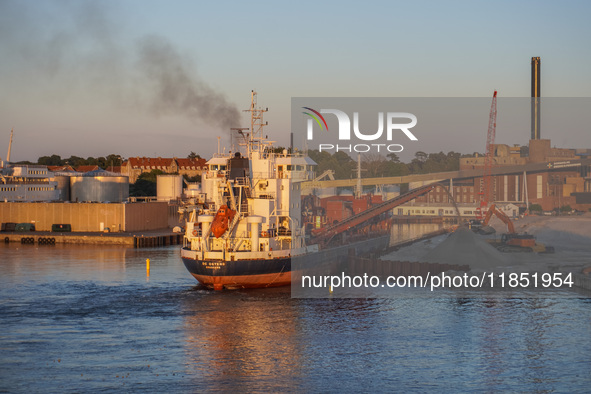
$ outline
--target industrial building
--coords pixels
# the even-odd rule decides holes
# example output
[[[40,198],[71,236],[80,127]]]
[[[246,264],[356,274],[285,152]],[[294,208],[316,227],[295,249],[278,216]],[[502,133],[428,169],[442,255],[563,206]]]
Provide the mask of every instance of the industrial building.
[[[130,232],[156,230],[168,228],[168,204],[163,202],[137,203],[66,203],[62,202],[38,203],[27,203],[23,202],[15,203],[0,203],[0,216],[2,223],[31,223],[35,225],[36,231],[51,231],[54,224],[70,224],[72,232]]]
[[[413,203],[400,206],[394,209],[394,214],[398,216],[415,216],[438,217],[443,217],[456,218],[458,215],[463,218],[471,218],[477,216],[476,207],[472,204],[456,204],[455,206],[451,203],[419,203],[413,202]],[[508,217],[517,217],[520,212],[519,206],[512,203],[504,203],[497,205],[497,208],[504,212]]]
[[[57,183],[51,179],[51,174],[45,166],[29,165],[12,165],[8,163],[0,169],[0,201],[8,202],[9,201],[50,201],[59,199],[59,192],[57,189]]]
[[[505,167],[507,174],[491,176],[491,184],[492,201],[519,204],[524,207],[530,204],[539,204],[543,210],[548,211],[569,205],[574,209],[586,211],[591,207],[591,168],[586,150],[551,148],[550,140],[531,140],[526,150],[499,144],[495,145],[495,154],[493,158],[493,166],[502,172]],[[457,204],[476,204],[481,200],[482,187],[484,180],[484,175],[453,180],[449,191]],[[427,195],[417,198],[417,203],[446,203],[450,201],[448,192],[438,185],[435,190]],[[485,157],[460,158],[460,172],[470,170],[483,170]]]
[[[528,146],[510,146],[502,144],[493,144],[496,124],[496,91],[491,108],[491,121],[487,141],[487,152],[485,156],[460,159],[460,172],[472,170],[482,170],[482,176],[470,177],[462,177],[452,182],[448,191],[439,186],[433,192],[415,199],[418,204],[430,204],[449,203],[452,197],[458,204],[472,204],[475,208],[480,201],[512,203],[519,204],[522,208],[534,204],[539,204],[545,212],[566,206],[583,211],[591,210],[591,166],[589,162],[590,152],[586,149],[574,149],[552,148],[550,139],[541,139],[541,57],[531,57],[531,137]],[[491,168],[500,169],[503,175],[491,175]],[[488,181],[488,196],[482,197]]]

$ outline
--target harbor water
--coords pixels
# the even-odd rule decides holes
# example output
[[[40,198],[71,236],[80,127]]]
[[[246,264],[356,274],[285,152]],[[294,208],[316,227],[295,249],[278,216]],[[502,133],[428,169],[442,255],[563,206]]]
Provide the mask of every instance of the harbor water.
[[[588,392],[591,382],[591,301],[590,297],[521,297],[517,291],[512,298],[494,299],[439,293],[431,298],[406,296],[398,299],[291,299],[289,287],[215,292],[201,287],[186,271],[180,259],[178,247],[135,249],[110,246],[37,245],[1,244],[0,249],[0,392],[200,392],[204,391],[275,392],[398,392],[402,391],[485,392]],[[145,259],[150,259],[149,276]]]

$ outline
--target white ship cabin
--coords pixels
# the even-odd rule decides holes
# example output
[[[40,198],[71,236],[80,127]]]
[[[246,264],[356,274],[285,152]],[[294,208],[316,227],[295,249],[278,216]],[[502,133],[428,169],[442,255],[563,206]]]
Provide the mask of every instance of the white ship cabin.
[[[209,172],[224,175],[227,169],[229,157],[214,157],[206,163],[208,167],[207,168]]]
[[[276,160],[276,176],[279,178],[287,178],[299,181],[307,180],[313,178],[313,168],[316,164],[313,160],[308,157],[281,157]]]
[[[240,153],[223,157],[215,157],[207,162],[208,170],[202,177],[202,189],[206,196],[207,209],[197,218],[191,218],[187,225],[187,234],[191,244],[191,249],[201,251],[244,251],[259,253],[282,250],[289,254],[289,249],[303,247],[304,233],[301,218],[301,182],[313,178],[313,167],[317,164],[309,158],[299,155],[278,154],[267,151],[250,151],[250,159],[242,157]],[[236,211],[236,216],[229,224],[226,232],[218,238],[210,237],[211,227],[217,212],[223,204]]]

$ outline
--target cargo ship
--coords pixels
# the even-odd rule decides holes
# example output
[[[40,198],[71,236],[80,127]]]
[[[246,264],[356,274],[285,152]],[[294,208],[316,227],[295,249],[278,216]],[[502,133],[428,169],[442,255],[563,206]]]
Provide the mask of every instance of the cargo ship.
[[[263,133],[263,114],[268,110],[257,107],[256,91],[251,93],[251,129],[234,129],[242,152],[217,153],[207,163],[207,171],[202,174],[201,186],[203,203],[201,210],[193,209],[186,223],[181,258],[188,271],[202,284],[213,289],[281,286],[291,284],[291,258],[308,256],[318,252],[318,245],[306,245],[305,230],[301,220],[301,182],[312,178],[315,162],[305,155],[285,150],[278,152]]]

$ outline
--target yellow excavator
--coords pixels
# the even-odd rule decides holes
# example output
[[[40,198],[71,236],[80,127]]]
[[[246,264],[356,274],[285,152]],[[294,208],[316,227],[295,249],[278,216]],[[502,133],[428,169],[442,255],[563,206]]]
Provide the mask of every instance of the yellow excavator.
[[[485,217],[482,223],[482,227],[485,228],[494,214],[504,223],[507,225],[507,233],[501,235],[501,240],[491,240],[490,243],[500,251],[509,253],[520,252],[553,253],[555,248],[536,243],[536,239],[533,235],[525,233],[516,233],[514,226],[510,218],[505,213],[498,209],[494,203],[489,208]]]

